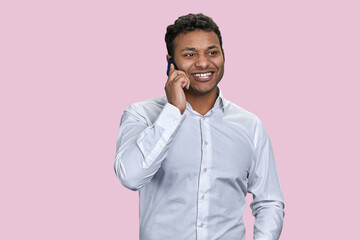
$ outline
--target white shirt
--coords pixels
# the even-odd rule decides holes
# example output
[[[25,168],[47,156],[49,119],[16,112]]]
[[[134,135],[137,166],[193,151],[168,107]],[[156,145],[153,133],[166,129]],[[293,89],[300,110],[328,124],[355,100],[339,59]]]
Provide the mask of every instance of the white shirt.
[[[129,106],[122,116],[117,143],[117,148],[114,166],[116,174],[124,186],[133,190],[139,190],[140,240],[241,240],[245,239],[245,227],[242,218],[246,204],[245,199],[247,192],[254,194],[251,206],[255,218],[254,239],[259,240],[278,239],[282,230],[284,211],[283,197],[269,137],[260,121],[255,115],[224,99],[220,93],[213,108],[203,116],[193,110],[189,102],[183,115],[181,115],[179,109],[167,102],[166,98],[155,98]]]

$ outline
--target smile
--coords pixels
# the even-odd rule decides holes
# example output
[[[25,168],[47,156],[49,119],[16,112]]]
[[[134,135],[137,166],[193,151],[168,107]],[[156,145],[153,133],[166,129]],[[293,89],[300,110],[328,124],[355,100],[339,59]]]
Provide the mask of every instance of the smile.
[[[210,78],[211,75],[212,77],[213,72],[207,72],[205,73],[199,73],[191,74],[195,77],[194,78],[201,80],[206,80]]]

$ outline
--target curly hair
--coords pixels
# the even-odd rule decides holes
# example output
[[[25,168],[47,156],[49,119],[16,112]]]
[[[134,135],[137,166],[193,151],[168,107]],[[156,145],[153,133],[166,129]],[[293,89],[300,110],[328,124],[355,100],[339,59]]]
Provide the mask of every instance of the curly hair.
[[[212,18],[205,15],[201,13],[197,14],[190,14],[179,17],[173,24],[168,26],[165,36],[165,40],[168,53],[170,56],[174,56],[174,48],[173,41],[179,34],[189,32],[194,30],[199,29],[210,32],[212,31],[215,32],[218,37],[221,49],[222,49],[222,39],[221,34],[219,28]]]

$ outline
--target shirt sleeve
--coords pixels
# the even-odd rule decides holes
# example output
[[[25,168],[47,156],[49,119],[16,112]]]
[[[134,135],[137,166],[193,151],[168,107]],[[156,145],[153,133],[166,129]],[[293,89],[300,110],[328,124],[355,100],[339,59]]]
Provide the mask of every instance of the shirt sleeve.
[[[137,190],[141,188],[149,182],[160,167],[163,160],[165,159],[169,145],[185,116],[180,114],[179,109],[167,102],[156,120],[153,124],[149,125],[145,117],[130,108],[126,109],[122,117],[117,140],[116,153],[114,164],[115,172],[121,183],[126,187],[132,190]]]
[[[252,166],[249,173],[248,182],[248,192],[253,194],[253,200],[250,206],[255,219],[254,228],[254,240],[274,240],[279,239],[283,224],[284,210],[284,204],[282,191],[271,144],[268,134],[259,119],[257,119],[257,125],[254,138],[255,144],[254,158]]]

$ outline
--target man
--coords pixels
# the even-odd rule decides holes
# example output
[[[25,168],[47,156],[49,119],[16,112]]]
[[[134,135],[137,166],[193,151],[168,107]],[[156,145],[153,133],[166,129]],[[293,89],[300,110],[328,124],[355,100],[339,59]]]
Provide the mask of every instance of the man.
[[[168,78],[165,87],[166,97],[152,99],[129,106],[122,116],[117,144],[117,149],[114,167],[117,175],[123,185],[131,190],[139,190],[140,226],[140,240],[166,240],[170,239],[183,240],[226,240],[245,239],[245,229],[242,217],[246,205],[245,200],[247,192],[253,193],[252,212],[255,217],[254,240],[278,239],[281,233],[284,211],[283,198],[270,141],[262,124],[257,117],[225,99],[217,86],[224,74],[224,53],[219,29],[212,19],[202,14],[190,14],[178,18],[173,25],[168,26],[165,38],[168,52],[167,59],[173,62],[170,66]]]

